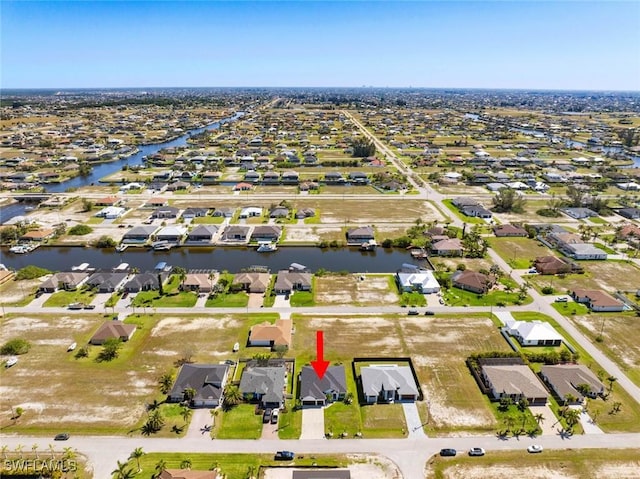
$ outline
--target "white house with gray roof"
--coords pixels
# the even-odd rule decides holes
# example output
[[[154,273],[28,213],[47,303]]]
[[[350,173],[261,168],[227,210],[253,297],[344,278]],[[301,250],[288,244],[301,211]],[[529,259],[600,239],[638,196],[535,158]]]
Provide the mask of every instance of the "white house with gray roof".
[[[300,374],[300,383],[299,394],[300,400],[303,406],[325,406],[327,402],[331,402],[343,399],[347,392],[345,370],[343,365],[328,367],[322,379],[319,378],[314,369],[310,366],[304,366]]]
[[[372,366],[362,367],[360,371],[363,396],[366,403],[373,404],[380,402],[390,403],[397,401],[405,401],[412,402],[418,400],[419,396],[419,391],[410,367],[408,366],[386,365],[381,365],[377,366]]]

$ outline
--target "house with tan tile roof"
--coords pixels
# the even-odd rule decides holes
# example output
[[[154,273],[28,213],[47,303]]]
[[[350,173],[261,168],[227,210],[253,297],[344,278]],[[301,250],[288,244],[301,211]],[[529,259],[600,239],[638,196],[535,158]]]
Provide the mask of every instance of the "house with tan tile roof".
[[[289,319],[278,319],[273,325],[267,321],[252,327],[249,334],[249,346],[269,346],[273,348],[280,346],[285,346],[290,347],[292,336],[292,321]]]

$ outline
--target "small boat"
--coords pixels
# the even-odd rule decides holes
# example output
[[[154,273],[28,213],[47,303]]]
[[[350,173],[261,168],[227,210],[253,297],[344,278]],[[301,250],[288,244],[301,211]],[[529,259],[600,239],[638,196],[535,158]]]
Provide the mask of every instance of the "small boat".
[[[153,243],[152,242],[152,246],[153,250],[158,251],[163,250],[167,250],[171,249],[173,245],[167,241],[157,241]]]
[[[236,342],[233,347],[233,352],[238,352],[240,347],[239,343],[237,342]]]
[[[366,242],[365,242],[361,244],[360,249],[362,251],[374,251],[377,246],[377,242],[373,240],[370,241]]]
[[[76,342],[72,342],[74,343],[70,344],[67,350],[69,352],[70,352],[76,349],[77,345],[77,343]]]
[[[37,208],[33,206],[27,206],[23,209],[26,211],[33,211]]]
[[[126,244],[120,244],[115,248],[117,252],[121,252],[125,251],[128,247],[128,245]]]
[[[13,246],[8,250],[12,253],[19,254],[23,254],[27,252],[25,245],[17,245]]]
[[[11,357],[6,361],[5,366],[7,368],[8,368],[14,365],[18,362],[18,358],[16,357]]]
[[[257,249],[257,252],[272,252],[277,250],[277,246],[275,243],[271,242],[258,242],[259,245]]]

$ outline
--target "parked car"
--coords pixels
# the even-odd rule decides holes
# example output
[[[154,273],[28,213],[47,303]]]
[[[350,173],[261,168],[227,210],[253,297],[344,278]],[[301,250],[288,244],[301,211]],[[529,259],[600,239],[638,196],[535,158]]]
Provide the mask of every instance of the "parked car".
[[[559,297],[555,299],[555,302],[568,302],[568,298],[566,297]]]
[[[532,268],[530,269],[529,269],[528,273],[531,274],[537,274],[538,272],[536,268]]]
[[[271,424],[278,424],[279,412],[277,409],[274,409],[271,416]]]
[[[263,414],[263,423],[269,423],[271,419],[272,411],[272,409],[270,408],[266,408]]]
[[[84,307],[84,309],[92,310],[96,308],[96,306],[91,304],[85,304]]]
[[[72,310],[76,310],[83,309],[84,305],[83,303],[71,303],[68,305],[68,309]]]
[[[69,435],[68,433],[59,433],[61,434],[57,434],[54,438],[55,441],[63,441],[68,440],[70,436]]]
[[[485,450],[482,448],[478,447],[474,447],[470,449],[468,453],[469,456],[484,456],[485,454]]]
[[[451,448],[445,448],[440,450],[440,456],[456,456],[457,452],[455,449]]]
[[[530,453],[540,453],[543,451],[543,447],[540,445],[538,445],[534,444],[527,447],[527,451]]]
[[[417,309],[413,308],[412,308],[408,310],[408,315],[418,315],[419,313]]]
[[[426,310],[424,313],[425,316],[430,316],[435,315],[435,312],[430,310]]]
[[[295,456],[294,452],[288,451],[278,451],[275,456],[276,461],[277,460],[293,460]]]

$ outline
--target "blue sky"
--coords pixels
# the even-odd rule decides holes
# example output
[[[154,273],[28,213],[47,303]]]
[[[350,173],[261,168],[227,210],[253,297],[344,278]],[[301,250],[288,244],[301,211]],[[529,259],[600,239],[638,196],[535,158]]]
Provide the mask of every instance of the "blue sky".
[[[3,88],[229,86],[352,86],[405,87],[640,90],[640,1],[617,2],[402,2],[398,1],[374,2],[144,2],[106,1],[41,2],[1,0],[1,63],[0,84]]]

